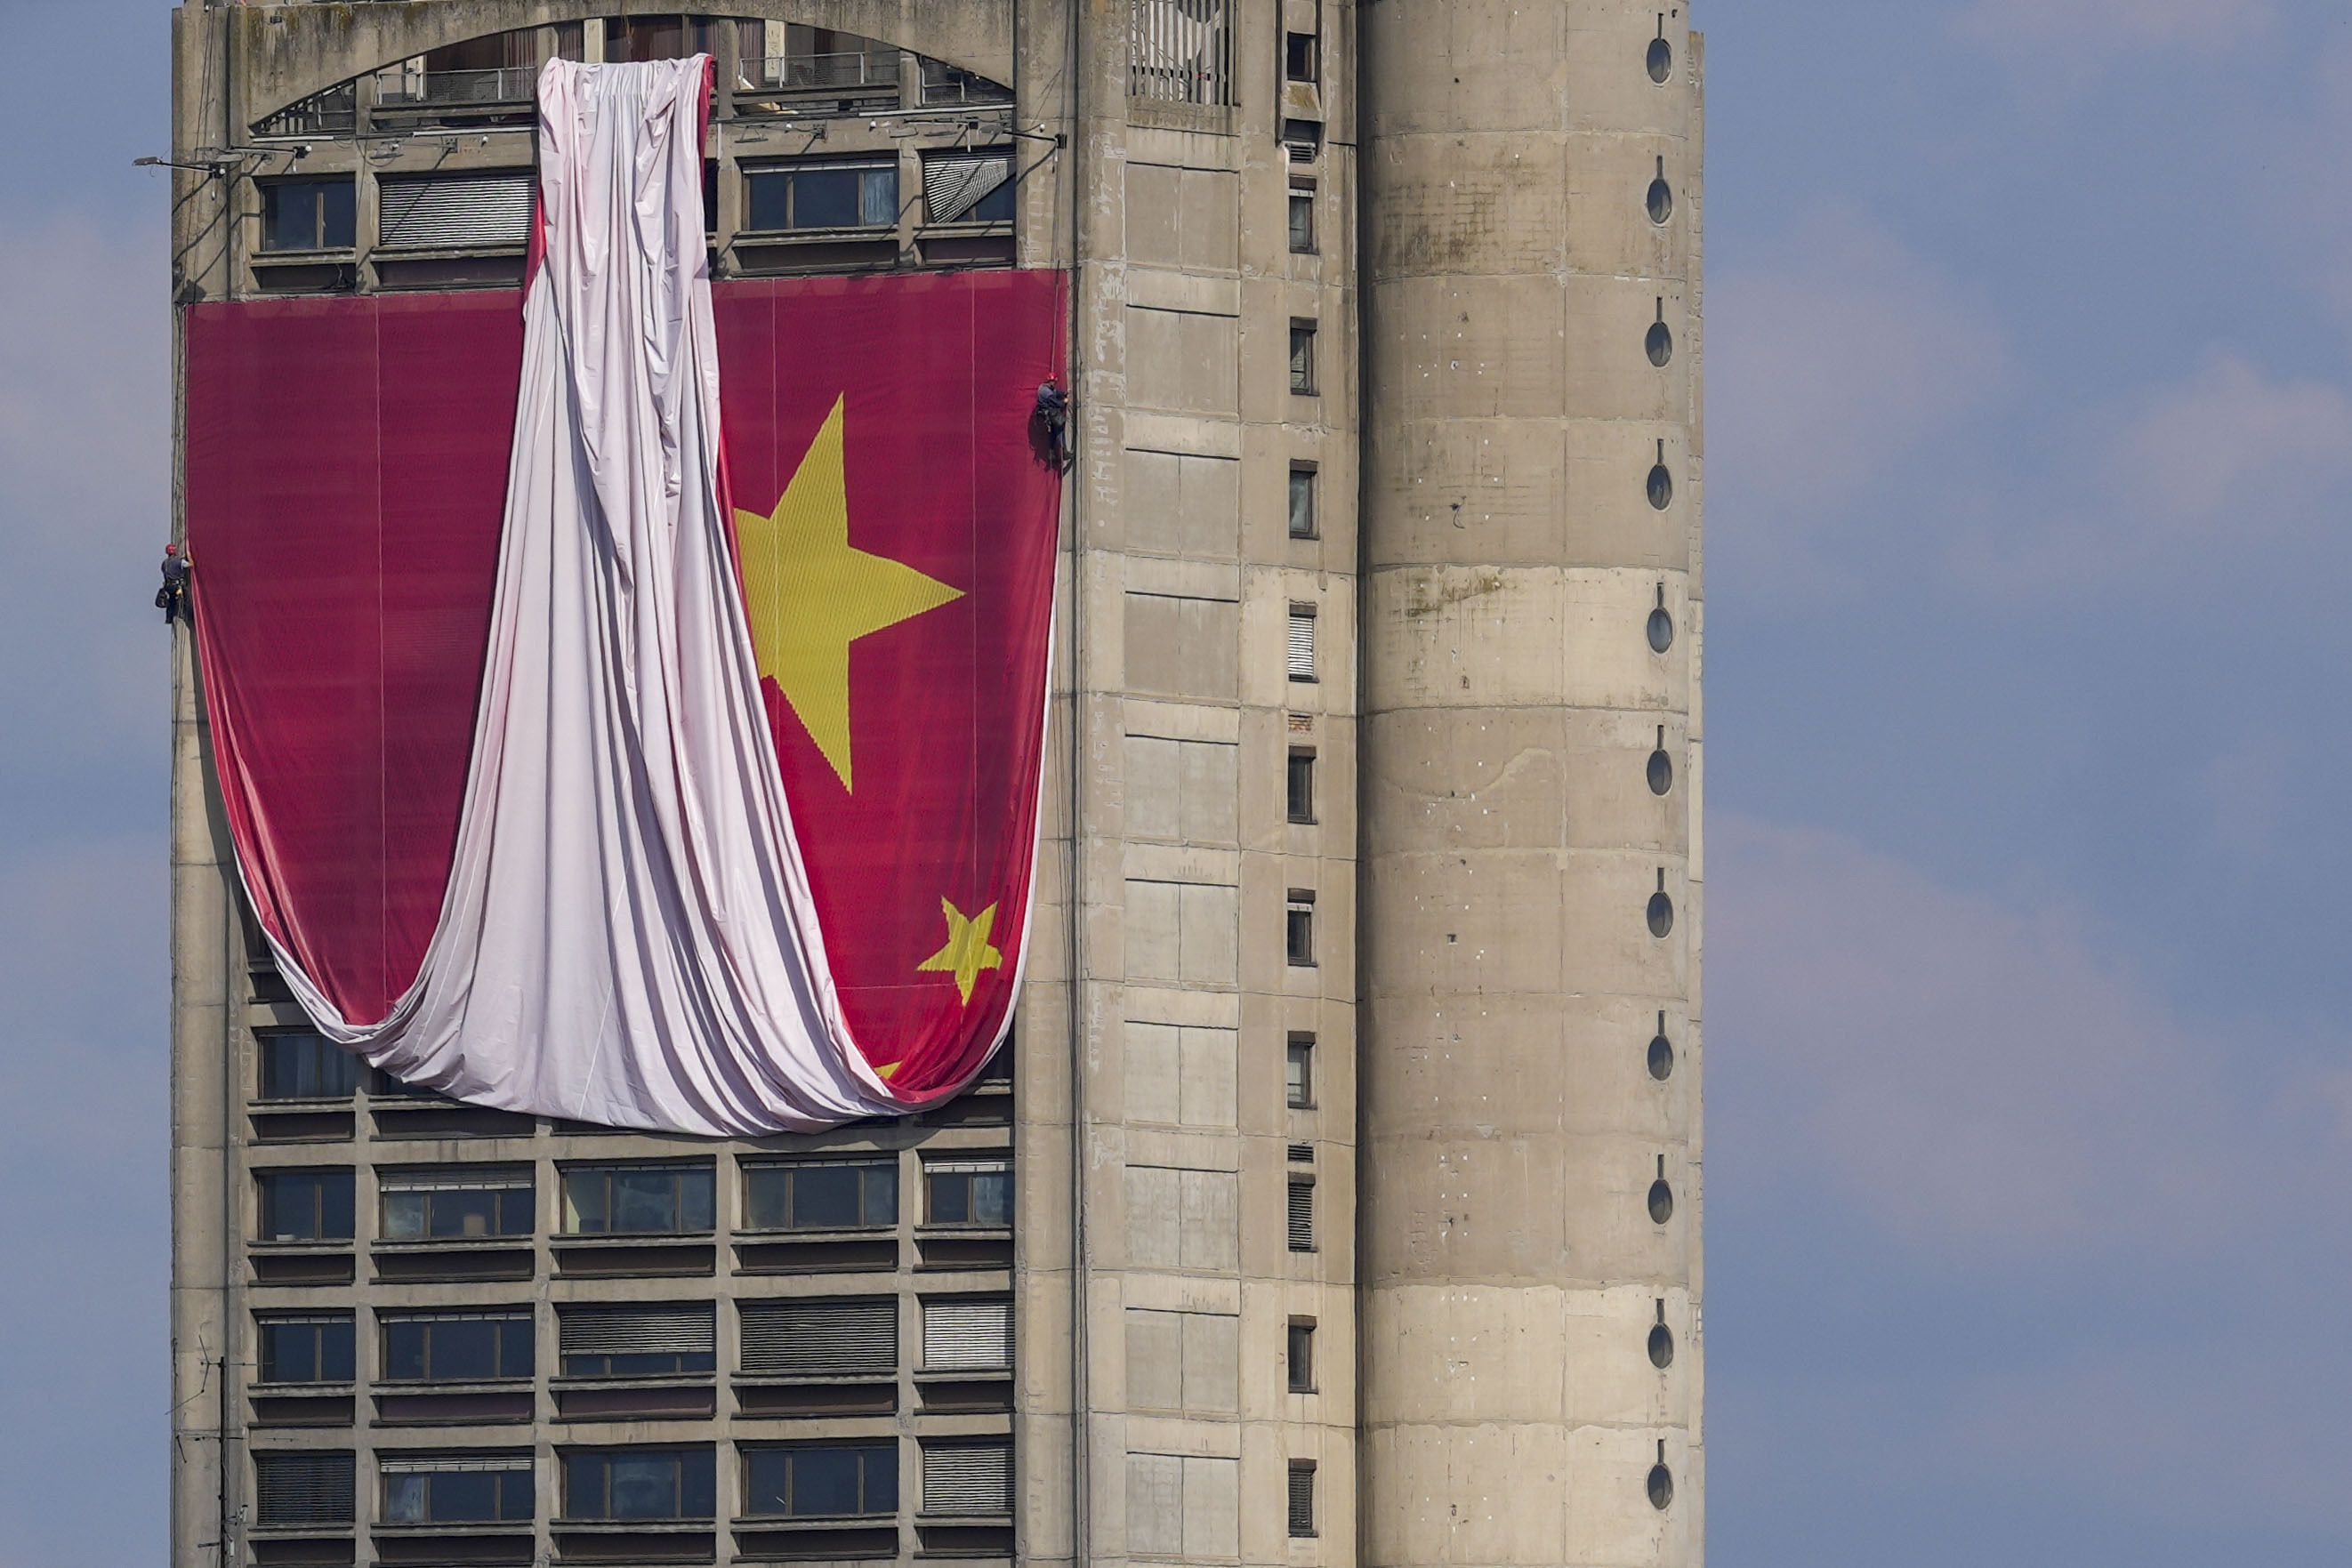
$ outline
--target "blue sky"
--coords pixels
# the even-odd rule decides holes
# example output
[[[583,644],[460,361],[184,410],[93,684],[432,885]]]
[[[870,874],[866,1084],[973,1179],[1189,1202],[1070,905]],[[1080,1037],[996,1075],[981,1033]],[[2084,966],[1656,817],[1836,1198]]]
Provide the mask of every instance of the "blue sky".
[[[2352,1141],[2344,796],[2352,471],[2352,7],[2283,0],[1714,0],[1697,12],[1709,35],[1708,1539],[1717,1568],[2336,1565],[2352,1558],[2352,1353],[2336,1329],[2352,1280],[2346,1175]],[[80,64],[20,73],[0,102],[0,509],[10,544],[0,582],[0,1170],[20,1196],[1,1218],[0,1568],[108,1568],[160,1556],[165,1448],[164,637],[146,602],[167,499],[163,183],[130,160],[164,148],[166,7],[155,0],[9,1],[18,58]]]

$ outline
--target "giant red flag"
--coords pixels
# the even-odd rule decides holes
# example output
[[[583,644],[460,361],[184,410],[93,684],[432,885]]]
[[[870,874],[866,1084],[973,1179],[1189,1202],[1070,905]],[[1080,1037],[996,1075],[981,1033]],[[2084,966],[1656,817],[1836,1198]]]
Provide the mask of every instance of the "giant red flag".
[[[721,283],[714,291],[723,501],[764,714],[819,938],[806,944],[836,1023],[900,1106],[926,1103],[967,1083],[1008,1030],[1028,925],[1036,847],[1060,477],[1036,455],[1027,413],[1059,354],[1065,295],[1055,273],[1007,270],[883,277]],[[521,301],[511,292],[210,303],[185,311],[187,531],[214,758],[240,870],[261,927],[339,1018],[360,1027],[387,1017],[417,982],[447,896],[480,716],[524,352]]]

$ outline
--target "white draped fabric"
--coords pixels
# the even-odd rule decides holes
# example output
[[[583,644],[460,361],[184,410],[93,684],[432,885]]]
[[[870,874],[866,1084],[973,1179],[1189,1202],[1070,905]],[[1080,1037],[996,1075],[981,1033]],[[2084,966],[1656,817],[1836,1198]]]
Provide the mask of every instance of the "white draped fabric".
[[[733,1136],[805,1129],[906,1110],[849,1040],[766,726],[718,483],[719,374],[701,206],[704,59],[620,66],[550,62],[539,80],[545,260],[527,288],[523,369],[487,662],[454,861],[438,923],[415,981],[380,1024],[350,1024],[274,937],[279,967],[322,1031],[400,1078],[477,1103],[614,1125]]]

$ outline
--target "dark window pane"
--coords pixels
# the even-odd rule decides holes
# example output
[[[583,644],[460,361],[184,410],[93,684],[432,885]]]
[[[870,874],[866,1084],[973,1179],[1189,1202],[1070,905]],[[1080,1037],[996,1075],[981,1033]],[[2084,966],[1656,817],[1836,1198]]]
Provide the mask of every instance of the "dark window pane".
[[[793,1171],[793,1225],[800,1228],[850,1228],[858,1225],[860,1210],[859,1167],[846,1166],[810,1166]]]
[[[828,1448],[800,1450],[793,1456],[792,1514],[802,1517],[849,1515],[858,1511],[858,1455],[855,1450]]]
[[[898,1219],[898,1174],[895,1166],[866,1166],[864,1172],[863,1219],[867,1226],[894,1226]]]
[[[382,1205],[383,1214],[382,1228],[383,1239],[391,1240],[420,1239],[425,1233],[427,1222],[427,1195],[422,1192],[389,1192],[383,1195]]]
[[[306,250],[313,248],[317,231],[318,191],[310,182],[276,183],[264,188],[264,228],[262,248],[266,251]]]
[[[416,1322],[392,1322],[382,1324],[384,1375],[387,1380],[403,1381],[422,1380],[425,1375],[425,1325]]]
[[[563,1461],[564,1489],[563,1512],[566,1517],[585,1520],[604,1517],[606,1511],[603,1497],[604,1466],[601,1456],[575,1455],[567,1457]]]
[[[495,1234],[498,1195],[490,1191],[452,1189],[432,1194],[428,1233],[435,1238],[480,1238]]]
[[[928,1219],[934,1224],[969,1224],[971,1217],[971,1194],[969,1177],[961,1175],[943,1175],[931,1177]]]
[[[396,1523],[419,1523],[427,1521],[430,1517],[428,1496],[429,1477],[422,1474],[398,1474],[384,1477],[383,1503],[386,1521]]]
[[[535,1325],[530,1318],[524,1317],[505,1320],[499,1323],[499,1376],[529,1376],[532,1371],[534,1357],[533,1334]]]
[[[463,1522],[491,1521],[498,1517],[498,1477],[495,1472],[467,1471],[441,1474],[431,1477],[431,1517],[438,1522]]]
[[[1014,215],[1015,183],[1009,179],[977,203],[967,215],[967,221],[993,222],[1011,222]]]
[[[687,1452],[678,1457],[682,1473],[680,1516],[691,1518],[708,1518],[715,1514],[715,1458],[710,1450]]]
[[[325,182],[320,193],[320,241],[323,248],[350,248],[355,242],[355,186],[350,180]]]
[[[612,1206],[612,1228],[617,1232],[633,1233],[658,1232],[677,1228],[677,1174],[665,1171],[638,1170],[619,1172],[614,1175]]]
[[[688,1232],[714,1229],[714,1195],[715,1173],[709,1169],[694,1169],[680,1173],[680,1228]]]
[[[776,231],[789,227],[790,175],[779,170],[751,172],[747,181],[748,202],[747,226],[753,231]]]
[[[348,1097],[356,1091],[362,1066],[358,1059],[313,1033],[268,1034],[260,1038],[261,1098],[269,1100]]]
[[[1010,1172],[976,1175],[971,1178],[972,1195],[971,1218],[973,1224],[1002,1228],[1011,1224],[1012,1180]]]
[[[319,1380],[328,1382],[348,1382],[354,1378],[354,1333],[352,1322],[346,1320],[319,1325]]]
[[[866,226],[888,226],[896,223],[898,203],[896,169],[867,169],[860,172],[860,223]]]
[[[474,1381],[496,1377],[498,1371],[498,1323],[482,1320],[454,1320],[434,1324],[430,1341],[429,1373],[436,1381]]]
[[[898,1504],[898,1483],[897,1452],[894,1447],[885,1445],[865,1450],[864,1486],[865,1512],[876,1514],[896,1513]]]
[[[793,188],[793,228],[849,227],[857,225],[860,207],[858,171],[847,169],[796,170],[792,174]]]
[[[1310,254],[1316,250],[1314,233],[1314,201],[1311,193],[1295,192],[1289,196],[1288,214],[1288,235],[1289,248],[1293,253]]]
[[[778,1450],[753,1450],[746,1456],[746,1513],[752,1515],[773,1515],[784,1513],[786,1506],[785,1483],[787,1454]]]
[[[609,1229],[605,1173],[599,1171],[577,1171],[565,1174],[564,1180],[568,1224],[566,1228],[575,1233],[587,1234],[601,1233]]]
[[[748,1228],[760,1229],[782,1228],[788,1222],[789,1173],[778,1168],[751,1168],[746,1175],[745,1223]]]
[[[611,1517],[625,1519],[655,1519],[678,1516],[678,1468],[674,1455],[652,1456],[617,1456],[609,1459]]]

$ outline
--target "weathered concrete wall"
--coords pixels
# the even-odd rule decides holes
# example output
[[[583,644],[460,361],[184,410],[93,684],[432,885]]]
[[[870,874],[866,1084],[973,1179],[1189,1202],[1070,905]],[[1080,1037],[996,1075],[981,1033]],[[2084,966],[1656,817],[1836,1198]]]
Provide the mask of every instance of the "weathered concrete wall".
[[[518,28],[656,9],[594,0],[291,0],[222,7],[223,38],[233,63],[222,84],[238,125],[247,125],[288,104],[359,74],[444,46]],[[1011,81],[1013,0],[735,0],[708,8],[709,14],[807,24],[859,34],[938,58],[1000,82]]]
[[[1075,137],[1067,208],[1024,212],[1024,243],[1070,234],[1077,297],[1073,348],[1078,459],[1070,489],[1069,677],[1075,688],[1076,768],[1055,780],[1076,828],[1075,1028],[1057,1063],[1024,1054],[1024,1160],[1042,1166],[1057,1141],[1026,1118],[1058,1108],[1076,1120],[1076,1201],[1023,1209],[1024,1291],[1024,1410],[1076,1408],[1076,1452],[1041,1424],[1024,1429],[1024,1560],[1351,1565],[1355,1558],[1353,1145],[1356,366],[1352,4],[1244,0],[1234,5],[1233,103],[1172,103],[1133,93],[1126,3],[1025,7],[1040,31],[1020,67],[1028,113],[1057,113]],[[1311,1105],[1286,1103],[1284,1058],[1291,1035],[1313,1035],[1318,1071]],[[1312,747],[1319,782],[1312,821],[1293,821],[1284,794],[1287,756]],[[1285,641],[1293,605],[1316,610],[1317,678],[1290,679]],[[1321,83],[1281,84],[1285,29],[1319,34]],[[1291,537],[1286,493],[1297,465],[1312,465],[1320,505],[1315,538]],[[1287,960],[1284,918],[1293,890],[1315,894],[1314,963]],[[1286,1521],[1292,1464],[1315,1465],[1316,1536],[1293,1539]],[[1290,1388],[1285,1343],[1292,1323],[1314,1325],[1318,1365],[1311,1391]],[[1286,1231],[1289,1183],[1314,1181],[1314,1249],[1292,1249]],[[1293,322],[1316,324],[1316,391],[1292,392],[1287,359]],[[1277,132],[1286,115],[1323,127],[1320,152],[1294,165]],[[1298,252],[1288,243],[1288,202],[1311,187],[1318,244]],[[1045,21],[1048,14],[1078,17],[1077,48]],[[1067,1289],[1052,1251],[1057,1239],[1073,1249]]]
[[[1700,1562],[1698,1344],[1697,51],[1682,9],[1620,0],[1369,0],[1363,10],[1365,272],[1364,883],[1362,1557],[1371,1564],[1683,1565]],[[1648,1064],[1661,1021],[1675,1060],[1663,1079]],[[1669,1365],[1653,1364],[1651,1332],[1662,1322],[1675,1341]],[[1675,206],[1654,222],[1647,193],[1663,178]],[[1645,622],[1663,607],[1673,641],[1654,649]],[[1663,794],[1648,779],[1654,748],[1674,768]],[[1652,1472],[1663,1465],[1675,1490],[1653,1502]],[[1659,894],[1671,901],[1672,926],[1650,917]]]

